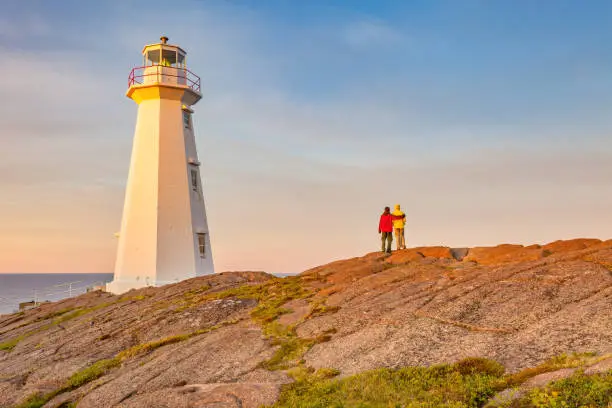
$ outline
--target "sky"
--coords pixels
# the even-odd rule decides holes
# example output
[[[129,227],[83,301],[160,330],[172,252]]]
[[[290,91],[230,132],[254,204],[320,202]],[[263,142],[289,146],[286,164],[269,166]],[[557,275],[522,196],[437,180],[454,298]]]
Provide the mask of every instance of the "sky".
[[[125,96],[129,71],[140,64],[142,47],[164,35],[187,51],[189,68],[201,77],[203,98],[195,107],[194,122],[216,271],[259,270],[270,272],[297,272],[338,259],[360,256],[379,249],[378,219],[383,207],[400,203],[407,214],[406,237],[408,246],[443,245],[452,247],[542,243],[579,237],[612,238],[612,7],[609,1],[327,1],[141,1],[3,0],[0,19],[0,273],[59,272],[113,272],[126,182],[137,106]]]

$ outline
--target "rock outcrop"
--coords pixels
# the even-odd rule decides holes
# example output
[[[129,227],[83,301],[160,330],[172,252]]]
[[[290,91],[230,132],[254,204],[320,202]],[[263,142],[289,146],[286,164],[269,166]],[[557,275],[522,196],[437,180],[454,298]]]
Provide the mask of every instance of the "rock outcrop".
[[[512,372],[535,365],[557,354],[576,352],[612,353],[612,241],[574,240],[534,246],[504,245],[459,251],[446,247],[416,248],[394,252],[391,256],[375,253],[314,268],[287,282],[261,272],[233,272],[198,278],[159,288],[146,288],[118,296],[95,292],[17,314],[0,317],[0,407],[16,406],[27,399],[42,396],[46,407],[57,407],[76,402],[78,407],[254,407],[275,402],[282,385],[292,381],[283,369],[298,363],[315,368],[335,368],[345,376],[378,367],[397,367],[452,362],[471,356],[494,358]],[[292,344],[291,354],[278,357],[283,344]]]

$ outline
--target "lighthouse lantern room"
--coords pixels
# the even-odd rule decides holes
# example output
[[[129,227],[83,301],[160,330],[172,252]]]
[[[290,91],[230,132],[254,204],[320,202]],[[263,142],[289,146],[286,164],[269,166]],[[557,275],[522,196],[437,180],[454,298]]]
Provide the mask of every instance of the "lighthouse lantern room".
[[[179,46],[168,44],[168,37],[161,37],[160,42],[145,46],[143,50],[144,66],[134,68],[129,75],[127,96],[137,103],[138,110],[115,268],[114,280],[107,285],[107,290],[118,294],[133,289],[148,286],[159,286],[202,275],[214,273],[213,261],[200,172],[200,165],[196,149],[193,125],[193,107],[201,98],[199,77],[187,69],[185,51]]]

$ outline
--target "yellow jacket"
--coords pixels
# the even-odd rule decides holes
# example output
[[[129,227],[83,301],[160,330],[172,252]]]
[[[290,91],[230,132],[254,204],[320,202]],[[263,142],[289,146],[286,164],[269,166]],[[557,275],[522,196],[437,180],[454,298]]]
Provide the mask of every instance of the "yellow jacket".
[[[405,218],[405,214],[400,210],[400,206],[398,203],[396,206],[395,204],[394,212],[393,210],[392,215],[397,216],[402,216],[403,218],[401,219],[393,220],[393,227],[396,228],[404,228],[406,222]]]

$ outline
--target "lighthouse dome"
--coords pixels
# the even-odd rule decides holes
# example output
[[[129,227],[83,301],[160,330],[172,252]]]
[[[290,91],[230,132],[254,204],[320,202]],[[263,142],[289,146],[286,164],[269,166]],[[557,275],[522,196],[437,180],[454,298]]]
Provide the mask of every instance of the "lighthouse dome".
[[[168,44],[168,37],[162,36],[159,43],[151,44],[145,46],[142,51],[144,59],[143,66],[161,65],[167,67],[186,68],[186,52],[180,47],[176,45]]]
[[[168,43],[168,37],[162,36],[159,43],[145,45],[142,51],[143,59],[142,66],[134,68],[130,73],[128,81],[128,96],[130,96],[134,88],[146,86],[164,86],[188,88],[193,95],[191,99],[194,101],[200,98],[200,78],[187,69],[186,60],[186,54],[185,50],[176,45]]]

